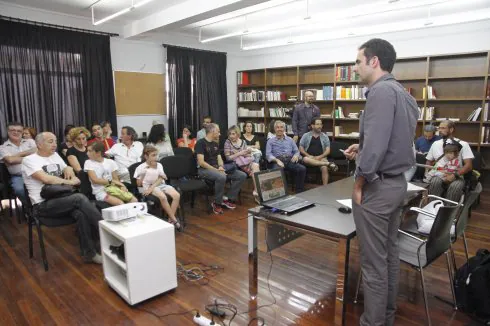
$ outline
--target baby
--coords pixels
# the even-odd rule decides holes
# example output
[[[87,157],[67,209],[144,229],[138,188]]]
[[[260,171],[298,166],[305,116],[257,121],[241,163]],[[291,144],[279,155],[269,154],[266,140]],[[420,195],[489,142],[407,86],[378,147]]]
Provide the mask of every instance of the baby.
[[[460,167],[459,154],[459,147],[455,144],[447,144],[444,148],[444,155],[437,160],[433,168],[427,171],[425,175],[424,182],[430,182],[431,178],[437,177],[442,179],[446,182],[446,174],[456,174]]]

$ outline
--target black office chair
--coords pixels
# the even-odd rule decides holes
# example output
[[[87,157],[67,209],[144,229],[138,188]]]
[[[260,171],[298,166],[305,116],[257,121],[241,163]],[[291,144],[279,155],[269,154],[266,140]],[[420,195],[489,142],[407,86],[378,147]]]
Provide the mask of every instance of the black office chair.
[[[151,214],[160,218],[164,217],[163,216],[162,208],[159,199],[153,195],[144,196],[138,192],[138,186],[136,180],[134,176],[135,171],[138,166],[144,162],[137,162],[132,164],[128,169],[130,175],[131,185],[132,190],[133,188],[133,193],[139,201],[147,203],[148,211]]]
[[[168,178],[168,182],[180,192],[182,196],[182,201],[180,207],[182,211],[182,215],[184,226],[186,225],[185,215],[183,202],[185,194],[191,193],[191,207],[194,207],[195,194],[198,192],[204,193],[206,197],[206,202],[208,203],[210,194],[208,186],[204,180],[195,177],[197,173],[196,171],[196,162],[194,158],[187,156],[176,155],[163,158],[160,162],[162,164],[164,171]]]
[[[26,198],[23,203],[24,207],[24,212],[28,222],[29,246],[29,256],[32,260],[33,256],[33,241],[32,228],[34,224],[37,230],[41,252],[44,268],[47,272],[49,268],[47,258],[42,229],[42,226],[51,227],[59,227],[77,223],[76,219],[68,215],[66,218],[41,218],[34,214],[33,206],[30,199],[28,191],[26,187],[24,187],[26,196]]]
[[[99,211],[106,208],[111,207],[111,205],[104,201],[100,201],[96,200],[94,195],[92,193],[92,189],[90,180],[87,172],[82,170],[77,174],[77,176],[80,180],[81,183],[79,188],[79,192],[83,194],[92,202],[93,202]]]
[[[421,183],[423,183],[423,181],[425,174],[425,170],[427,170],[423,167],[419,167],[419,165],[416,169],[416,171],[412,179],[412,182],[416,182],[418,186]],[[419,153],[417,153],[416,156],[416,163],[421,164],[426,164],[427,161],[426,156],[426,155]]]
[[[23,214],[21,207],[17,204],[17,198],[13,189],[11,185],[11,177],[7,167],[5,163],[0,163],[0,182],[4,184],[3,193],[2,191],[3,197],[9,200],[9,213],[12,218],[13,214],[13,207],[15,207],[15,214],[17,218],[18,223],[21,224],[21,217]]]
[[[185,147],[178,147],[173,149],[174,153],[174,155],[176,155],[188,157],[194,157],[194,153],[191,148]]]
[[[335,141],[331,141],[333,142],[330,142],[330,154],[328,155],[329,161],[333,162],[334,163],[339,167],[345,167],[346,172],[346,176],[350,176],[351,172],[351,161],[346,158],[344,154],[339,149],[346,150],[349,146],[347,143]]]

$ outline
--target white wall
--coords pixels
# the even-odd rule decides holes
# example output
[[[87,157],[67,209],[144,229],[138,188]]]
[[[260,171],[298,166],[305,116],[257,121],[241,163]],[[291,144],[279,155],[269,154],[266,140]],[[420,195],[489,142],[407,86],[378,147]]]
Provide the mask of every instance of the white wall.
[[[227,81],[228,93],[228,120],[230,125],[235,124],[237,120],[236,89],[237,91],[236,72],[242,70],[275,67],[318,64],[350,61],[354,61],[358,46],[372,37],[360,37],[340,40],[297,45],[251,51],[244,51],[228,55]],[[440,54],[485,51],[490,50],[490,21],[460,25],[386,34],[375,36],[386,39],[394,45],[398,58]]]

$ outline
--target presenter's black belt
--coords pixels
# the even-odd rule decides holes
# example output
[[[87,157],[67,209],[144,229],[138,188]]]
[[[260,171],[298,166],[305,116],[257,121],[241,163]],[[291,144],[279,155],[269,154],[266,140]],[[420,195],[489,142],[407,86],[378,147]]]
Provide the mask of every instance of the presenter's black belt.
[[[378,172],[377,174],[381,180],[386,179],[394,178],[399,176],[402,174],[389,174]]]

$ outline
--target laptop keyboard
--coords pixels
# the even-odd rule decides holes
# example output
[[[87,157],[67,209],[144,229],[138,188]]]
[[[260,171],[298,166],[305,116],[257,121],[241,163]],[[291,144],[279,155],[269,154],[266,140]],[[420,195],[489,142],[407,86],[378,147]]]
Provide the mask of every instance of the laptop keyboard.
[[[273,205],[275,208],[279,209],[288,207],[301,203],[305,202],[305,200],[297,197],[288,196],[288,197],[283,198],[270,202],[266,203],[269,205]]]

